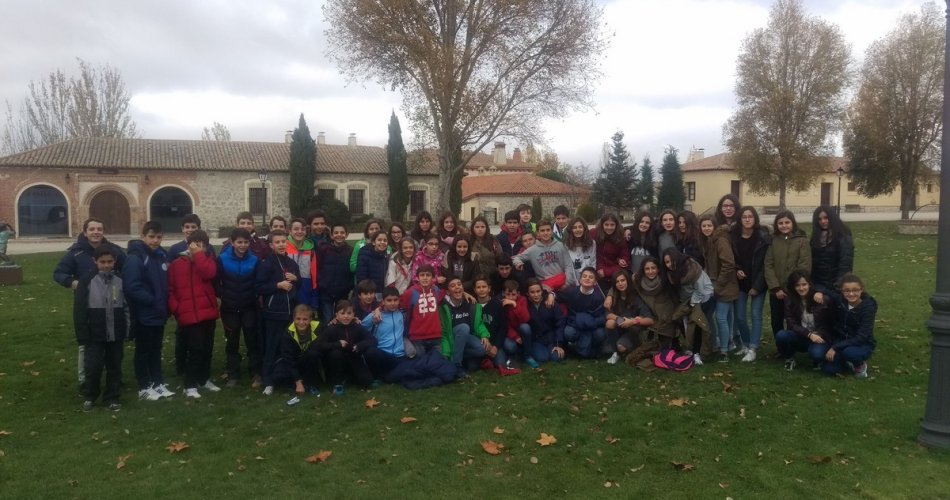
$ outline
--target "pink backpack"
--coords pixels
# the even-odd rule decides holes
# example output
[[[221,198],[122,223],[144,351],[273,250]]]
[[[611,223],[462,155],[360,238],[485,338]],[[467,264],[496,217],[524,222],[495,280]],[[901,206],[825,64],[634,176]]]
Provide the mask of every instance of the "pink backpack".
[[[666,348],[654,355],[653,362],[655,366],[662,369],[680,372],[688,370],[693,367],[694,361],[692,356],[687,354],[677,353],[674,349]]]

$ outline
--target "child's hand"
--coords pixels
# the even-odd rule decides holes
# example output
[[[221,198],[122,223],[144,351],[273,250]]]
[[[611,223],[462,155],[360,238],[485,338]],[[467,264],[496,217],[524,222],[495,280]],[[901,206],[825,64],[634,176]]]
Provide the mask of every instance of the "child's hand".
[[[489,352],[493,347],[490,342],[488,338],[481,338],[480,341],[482,345],[486,352]]]
[[[475,304],[477,299],[473,296],[466,292],[465,291],[464,296],[466,301],[470,304]]]
[[[289,281],[282,281],[277,284],[277,288],[278,288],[285,291],[291,291],[293,288],[293,284]]]
[[[286,271],[285,275],[285,279],[288,281],[292,282],[297,281],[298,277],[294,274]]]
[[[557,359],[563,359],[565,353],[563,348],[559,347],[554,347],[551,352],[556,355]]]
[[[737,273],[737,277],[739,280],[743,280],[744,279],[747,277],[746,273],[742,270],[738,270]]]
[[[555,301],[555,295],[554,293],[550,293],[547,298],[545,302],[545,306],[549,308],[553,308]]]
[[[833,362],[836,353],[834,349],[835,348],[830,348],[827,352],[825,356],[825,360],[829,362]]]
[[[778,290],[775,295],[777,299],[782,300],[784,300],[786,297],[786,293],[783,291],[785,290]],[[817,298],[817,293],[816,295],[816,300]]]
[[[822,303],[824,298],[824,295],[820,292],[816,292],[814,295],[814,301],[817,303]]]
[[[604,308],[606,309],[610,309],[612,305],[613,300],[611,295],[608,295],[605,299],[604,304]]]
[[[599,278],[604,278],[605,276],[603,269],[599,269],[595,271],[597,272],[596,273]]]
[[[438,276],[436,280],[438,284],[442,285],[445,283],[446,279],[444,276]]]
[[[375,324],[379,324],[382,320],[381,309],[382,308],[378,307],[374,310],[373,315],[373,319],[372,319]]]
[[[628,264],[626,260],[621,258],[621,259],[618,260],[618,264],[620,267],[627,268],[628,266]]]
[[[338,342],[340,342],[341,347],[345,349],[348,345],[348,343],[346,340],[342,340],[342,339]]]
[[[521,345],[523,344],[523,340],[521,336],[518,336],[515,340],[516,344]]]
[[[506,306],[514,307],[517,305],[515,300],[510,299],[503,299],[502,304],[503,307],[508,307]]]

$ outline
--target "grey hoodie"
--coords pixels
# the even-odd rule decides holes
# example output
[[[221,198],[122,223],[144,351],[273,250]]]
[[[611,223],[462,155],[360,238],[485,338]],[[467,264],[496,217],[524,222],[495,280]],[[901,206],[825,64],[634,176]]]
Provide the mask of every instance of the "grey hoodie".
[[[517,265],[527,262],[531,263],[532,269],[539,280],[546,280],[552,277],[572,269],[572,265],[569,253],[561,242],[552,239],[549,243],[545,244],[539,240],[532,246],[523,252],[512,257],[513,262]]]

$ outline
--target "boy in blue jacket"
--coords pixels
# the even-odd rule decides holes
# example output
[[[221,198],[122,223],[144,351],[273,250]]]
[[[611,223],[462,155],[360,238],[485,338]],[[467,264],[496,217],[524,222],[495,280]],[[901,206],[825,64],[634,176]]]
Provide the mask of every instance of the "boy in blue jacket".
[[[123,277],[126,297],[130,305],[135,343],[134,368],[139,387],[139,399],[151,401],[174,395],[165,384],[162,373],[161,362],[161,354],[165,324],[169,315],[167,306],[168,298],[168,282],[167,277],[168,263],[167,256],[161,245],[163,234],[161,225],[155,221],[148,221],[143,225],[141,239],[130,241],[128,245],[128,257],[123,272]]]
[[[259,344],[259,320],[257,296],[255,292],[255,280],[258,258],[249,251],[251,235],[246,229],[236,228],[231,233],[229,240],[231,244],[223,249],[218,259],[218,274],[216,278],[216,290],[220,299],[220,313],[225,335],[228,379],[227,387],[235,387],[239,384],[241,359],[240,350],[240,340],[243,335],[248,363],[248,372],[252,379],[252,387],[256,389],[260,387],[261,382],[262,362]]]
[[[256,269],[255,286],[256,293],[263,298],[263,307],[264,329],[261,345],[263,349],[263,375],[264,394],[270,396],[273,392],[273,370],[280,344],[280,340],[289,323],[293,321],[293,310],[296,305],[295,299],[300,281],[299,269],[295,261],[287,255],[287,233],[277,229],[269,235],[272,252],[259,263]]]
[[[601,352],[605,336],[606,312],[604,308],[605,296],[597,284],[596,270],[592,267],[582,269],[579,281],[579,286],[570,287],[559,294],[556,298],[567,307],[567,323],[564,330],[565,340],[571,345],[576,354],[584,359],[598,356]]]
[[[353,288],[354,279],[349,267],[350,260],[353,249],[346,241],[348,233],[344,225],[334,224],[331,229],[331,243],[317,246],[318,264],[318,293],[320,297],[321,311],[321,318],[326,324],[336,316],[334,309],[336,302],[347,298]]]
[[[531,278],[527,280],[528,292],[528,308],[530,316],[530,333],[522,331],[523,348],[526,353],[530,353],[534,364],[528,363],[532,368],[538,368],[537,364],[552,361],[561,361],[565,358],[564,343],[565,321],[564,314],[559,306],[548,304],[547,295],[538,279]]]
[[[361,321],[364,328],[371,332],[376,339],[376,345],[367,350],[364,355],[373,373],[376,380],[381,380],[406,357],[405,349],[406,335],[404,314],[399,310],[400,296],[398,290],[393,287],[386,287],[382,294],[382,302],[379,308],[365,316]]]

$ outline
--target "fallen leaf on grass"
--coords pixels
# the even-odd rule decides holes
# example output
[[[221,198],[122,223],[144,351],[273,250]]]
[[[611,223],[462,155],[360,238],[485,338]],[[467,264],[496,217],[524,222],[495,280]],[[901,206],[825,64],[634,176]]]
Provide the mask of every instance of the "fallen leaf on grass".
[[[487,453],[491,455],[498,455],[502,453],[502,448],[504,448],[504,445],[490,440],[480,442],[482,449]]]
[[[729,487],[729,483],[718,483],[720,487],[720,488],[725,489]]]
[[[165,448],[171,453],[179,453],[186,450],[190,448],[190,447],[187,443],[183,441],[173,442]]]
[[[604,483],[604,487],[609,488],[613,486],[613,483],[611,481],[607,481]]]
[[[533,456],[531,458],[530,456],[529,462],[532,464],[538,464],[539,461],[537,457]]]
[[[401,423],[405,424],[415,422],[418,420],[414,417],[409,416],[405,416],[400,419]]]
[[[694,465],[689,463],[684,463],[675,461],[671,461],[670,463],[674,469],[679,470],[684,472],[688,472],[694,470]]]
[[[785,459],[784,461],[785,465],[788,465],[792,463],[794,462],[791,460],[790,460]]]
[[[21,362],[21,366],[25,368],[28,367],[32,366],[34,365],[36,361],[35,360],[33,361],[27,361]]]
[[[607,443],[612,444],[618,443],[620,439],[609,435],[605,439]]]
[[[364,406],[367,408],[375,408],[375,407],[380,405],[380,401],[379,403],[375,398],[371,398],[371,399],[365,401]]]
[[[12,432],[4,430],[0,430],[0,437],[5,436],[7,436],[12,434]]]
[[[547,434],[542,432],[540,434],[540,438],[535,441],[543,447],[551,445],[556,443],[557,439],[552,435]]]
[[[746,418],[746,415],[745,408],[740,408],[739,413],[740,418]]]
[[[668,406],[673,406],[682,407],[688,402],[688,398],[683,397],[685,398],[679,398],[673,399],[668,402]]]
[[[640,466],[633,468],[630,469],[630,471],[635,473],[641,471],[639,470],[643,470],[645,466],[645,464],[641,464]]]
[[[829,456],[815,455],[811,455],[806,458],[812,463],[815,464],[823,464],[830,463],[833,459]]]
[[[720,381],[723,387],[723,393],[728,393],[733,391],[733,385],[725,382],[726,381]]]
[[[497,426],[491,431],[495,434],[502,434],[506,431],[502,428]]]
[[[119,456],[117,461],[116,468],[118,470],[124,469],[126,467],[128,460],[132,458],[133,454],[128,454],[130,455]]]
[[[332,451],[322,450],[317,453],[309,456],[305,459],[307,463],[313,463],[311,464],[327,462],[325,461],[332,455]]]
[[[38,371],[32,371],[30,372],[32,376],[39,376],[40,374],[40,372]]]
[[[0,458],[4,457],[5,456],[5,452],[1,449],[0,450]]]

